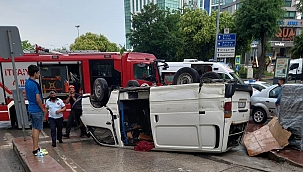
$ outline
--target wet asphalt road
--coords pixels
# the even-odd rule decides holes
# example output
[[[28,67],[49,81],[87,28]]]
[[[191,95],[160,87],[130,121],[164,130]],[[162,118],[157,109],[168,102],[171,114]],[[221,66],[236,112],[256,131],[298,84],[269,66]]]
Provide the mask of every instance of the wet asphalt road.
[[[217,171],[290,171],[303,171],[303,169],[286,164],[288,163],[280,164],[261,156],[255,157],[249,157],[247,154],[244,146],[239,146],[224,154],[197,154],[187,153],[165,152],[158,152],[154,151],[148,152],[138,152],[131,149],[124,149],[101,146],[97,145],[91,138],[82,138],[78,137],[80,131],[72,132],[70,139],[64,139],[62,144],[57,144],[56,148],[52,147],[49,135],[50,133],[49,128],[45,128],[40,137],[40,146],[47,149],[50,155],[61,165],[68,171],[74,172],[83,171],[89,172],[100,171],[118,172],[119,171],[140,171],[145,172],[154,171],[158,172],[173,171]],[[22,165],[13,151],[11,141],[15,137],[23,137],[23,133],[22,130],[14,129],[7,129],[10,127],[9,123],[0,122],[0,172],[20,172],[24,171]],[[249,128],[254,129],[260,128],[262,126],[250,124]],[[31,136],[31,130],[26,130],[26,135]]]

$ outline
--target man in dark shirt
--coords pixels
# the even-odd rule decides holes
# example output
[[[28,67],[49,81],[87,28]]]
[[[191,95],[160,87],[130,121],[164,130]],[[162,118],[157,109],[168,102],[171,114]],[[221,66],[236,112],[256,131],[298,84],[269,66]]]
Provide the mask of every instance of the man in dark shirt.
[[[82,108],[81,104],[79,105],[78,105],[80,100],[78,100],[80,97],[81,96],[77,93],[75,93],[75,87],[72,85],[70,85],[69,88],[69,94],[67,99],[66,100],[66,104],[70,103],[71,107],[70,116],[69,114],[65,135],[64,133],[63,137],[69,138],[71,128],[74,121],[76,122],[78,128],[78,126],[80,126],[81,132],[80,138],[88,134],[86,134],[86,129],[81,122],[80,116],[82,115]]]

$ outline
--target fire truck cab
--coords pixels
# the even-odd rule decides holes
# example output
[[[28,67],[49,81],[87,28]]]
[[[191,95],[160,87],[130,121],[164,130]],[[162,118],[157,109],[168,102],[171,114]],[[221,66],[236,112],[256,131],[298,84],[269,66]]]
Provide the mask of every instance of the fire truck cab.
[[[107,101],[111,90],[121,87],[139,86],[156,84],[162,85],[158,68],[158,61],[154,55],[145,53],[127,52],[122,54],[114,52],[79,51],[56,53],[51,53],[40,47],[35,53],[25,53],[23,57],[15,57],[19,89],[25,90],[25,83],[28,78],[27,67],[31,64],[37,65],[40,69],[40,79],[36,81],[40,83],[44,99],[48,98],[48,93],[52,90],[56,92],[58,97],[64,100],[67,98],[68,90],[68,85],[74,85],[77,92],[81,94],[84,93],[89,93],[93,95],[102,93],[104,101]],[[12,92],[15,88],[15,83],[14,79],[11,59],[0,58],[0,69],[1,73],[0,78],[0,86],[3,90],[0,90],[0,121],[10,121],[13,127],[17,121]],[[97,78],[103,78],[100,89],[96,90],[93,89],[93,84]],[[66,120],[71,107],[67,104],[67,111],[63,113]],[[103,91],[104,87],[109,91],[105,92]],[[24,90],[24,96],[26,94]]]

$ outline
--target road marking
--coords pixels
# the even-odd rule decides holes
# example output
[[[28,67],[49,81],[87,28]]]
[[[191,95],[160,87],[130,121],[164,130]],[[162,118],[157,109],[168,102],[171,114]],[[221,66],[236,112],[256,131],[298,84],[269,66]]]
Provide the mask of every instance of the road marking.
[[[78,171],[74,169],[78,169],[78,168],[85,172],[87,172],[82,168],[70,158],[67,158],[61,150],[58,149],[60,148],[55,147],[54,149],[57,153],[59,156],[63,161],[73,172],[77,172]]]

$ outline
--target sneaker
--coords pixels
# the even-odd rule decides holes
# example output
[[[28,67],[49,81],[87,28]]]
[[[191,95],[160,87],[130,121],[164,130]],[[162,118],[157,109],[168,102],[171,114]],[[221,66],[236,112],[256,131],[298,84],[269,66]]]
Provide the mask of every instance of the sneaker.
[[[69,138],[69,136],[70,135],[66,134],[61,135],[66,138]]]
[[[63,143],[63,141],[61,140],[59,140],[59,143]]]
[[[56,147],[56,143],[52,143],[52,147]]]

